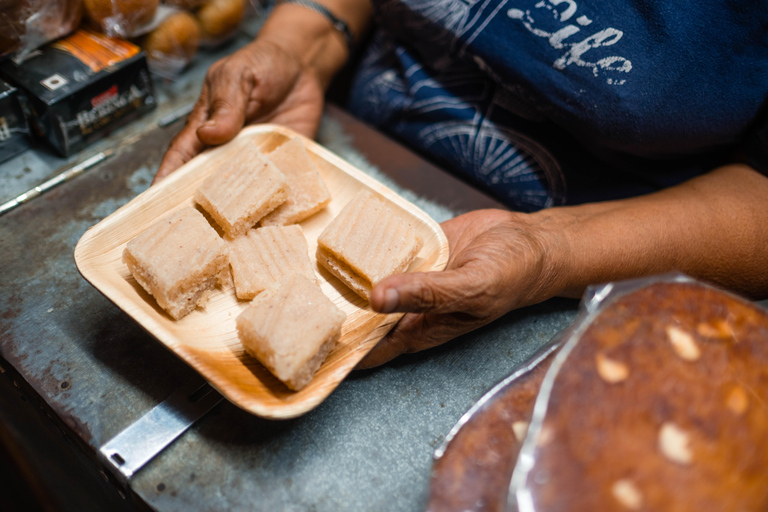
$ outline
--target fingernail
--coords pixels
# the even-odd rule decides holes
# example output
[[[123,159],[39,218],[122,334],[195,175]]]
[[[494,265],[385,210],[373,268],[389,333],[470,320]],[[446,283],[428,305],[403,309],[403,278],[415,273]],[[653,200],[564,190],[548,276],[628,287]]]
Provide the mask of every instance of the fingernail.
[[[384,304],[381,312],[386,313],[390,313],[394,311],[398,304],[399,299],[399,295],[396,289],[391,288],[384,291]]]
[[[203,127],[215,127],[216,125],[216,121],[214,120],[209,120],[200,125]]]

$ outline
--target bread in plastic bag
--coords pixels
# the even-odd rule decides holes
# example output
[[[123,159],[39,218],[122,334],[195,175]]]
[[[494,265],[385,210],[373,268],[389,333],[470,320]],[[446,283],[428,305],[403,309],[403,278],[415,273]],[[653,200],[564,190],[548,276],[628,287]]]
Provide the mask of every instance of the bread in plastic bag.
[[[0,0],[0,57],[11,54],[16,61],[22,61],[29,53],[49,42],[64,36],[74,31],[79,25],[82,15],[82,0]]]
[[[109,36],[118,36],[126,38],[134,37],[142,34],[141,27],[152,22],[161,0],[83,0],[87,17],[102,31]]]
[[[143,38],[140,45],[145,51],[150,69],[154,73],[166,78],[174,79],[189,64],[196,54],[200,43],[201,33],[199,25],[195,17],[188,11],[161,6],[162,10],[169,10],[164,15],[161,22]]]
[[[202,4],[196,12],[196,16],[201,28],[202,43],[207,46],[213,46],[221,43],[229,39],[235,35],[243,20],[246,13],[246,0],[204,0]]]
[[[200,7],[206,0],[165,0],[164,3],[169,6],[173,6],[181,8],[192,11]]]

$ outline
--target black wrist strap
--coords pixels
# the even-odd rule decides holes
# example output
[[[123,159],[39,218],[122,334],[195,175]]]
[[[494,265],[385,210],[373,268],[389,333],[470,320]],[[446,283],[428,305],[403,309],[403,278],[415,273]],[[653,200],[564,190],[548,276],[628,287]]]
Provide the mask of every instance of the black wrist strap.
[[[354,37],[347,24],[347,23],[339,19],[324,6],[312,0],[282,0],[281,3],[296,4],[304,7],[320,14],[327,18],[332,24],[335,29],[342,34],[350,51],[352,50],[354,43]]]

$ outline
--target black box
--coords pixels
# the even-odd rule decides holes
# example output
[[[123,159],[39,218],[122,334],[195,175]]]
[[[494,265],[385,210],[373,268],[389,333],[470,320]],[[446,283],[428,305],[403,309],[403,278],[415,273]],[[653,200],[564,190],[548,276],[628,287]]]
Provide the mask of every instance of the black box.
[[[24,92],[28,101],[28,120],[34,134],[46,140],[62,155],[67,156],[79,150],[141,114],[156,107],[153,89],[144,54],[133,43],[80,29],[70,36],[44,47],[19,64],[7,60],[0,67],[0,74]]]
[[[22,104],[23,99],[18,90],[0,79],[0,163],[22,152],[30,147],[30,141],[28,137],[29,130],[23,113]]]

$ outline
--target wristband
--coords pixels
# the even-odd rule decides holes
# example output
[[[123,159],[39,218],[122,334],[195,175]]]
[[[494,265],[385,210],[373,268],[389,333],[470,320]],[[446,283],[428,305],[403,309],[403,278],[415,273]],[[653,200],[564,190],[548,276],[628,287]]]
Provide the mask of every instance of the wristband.
[[[320,14],[329,20],[334,28],[343,36],[349,49],[351,50],[354,44],[354,37],[346,22],[338,18],[334,15],[324,6],[312,0],[282,0],[281,3],[290,4],[297,4]]]

